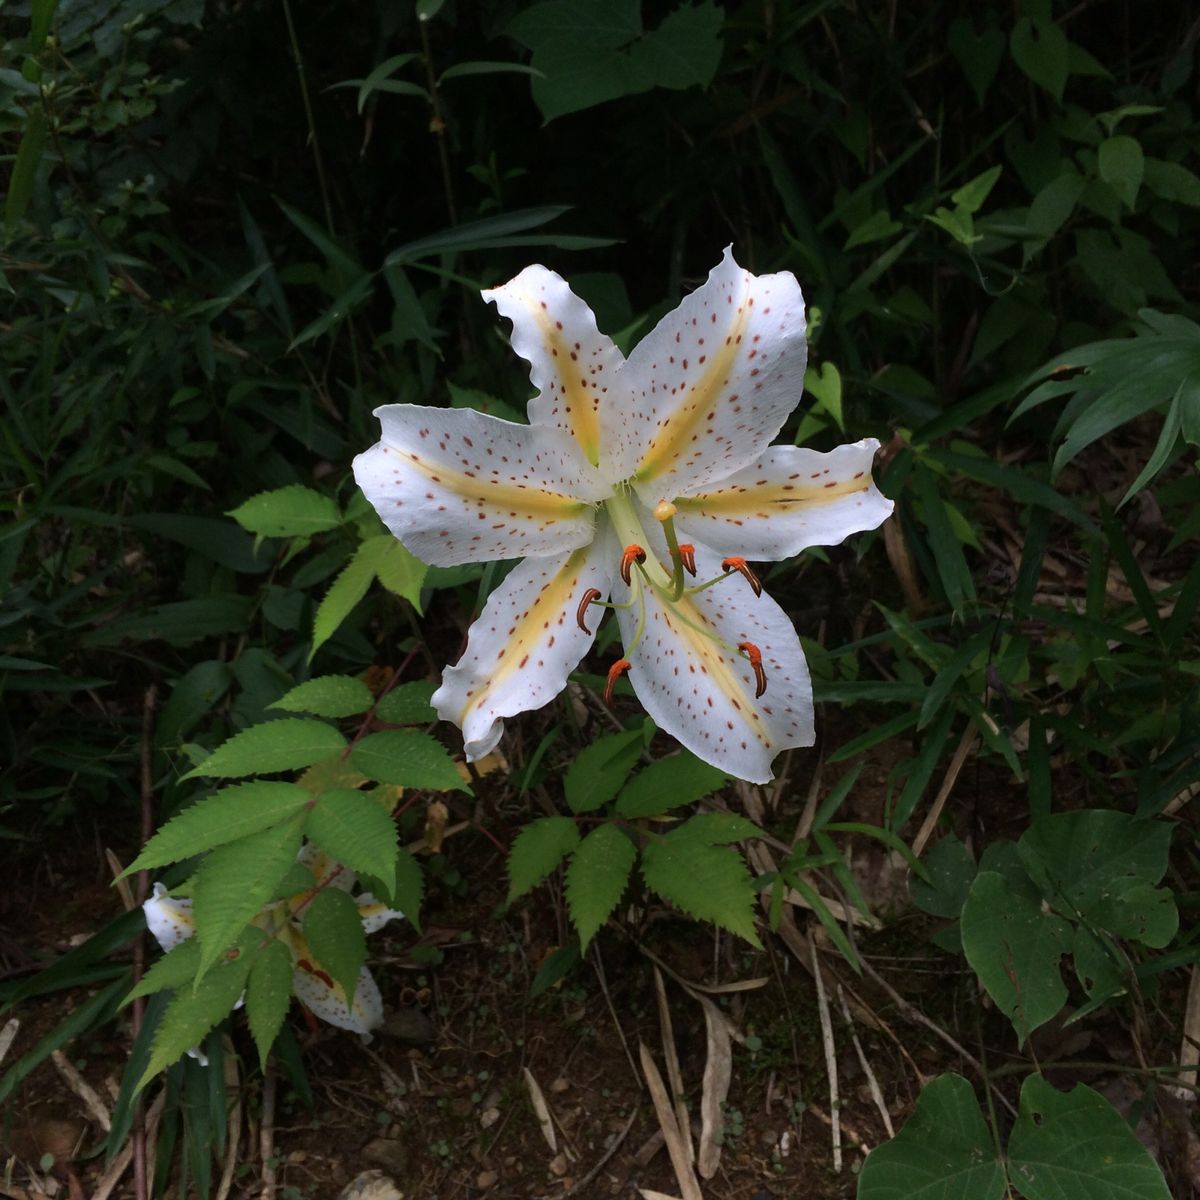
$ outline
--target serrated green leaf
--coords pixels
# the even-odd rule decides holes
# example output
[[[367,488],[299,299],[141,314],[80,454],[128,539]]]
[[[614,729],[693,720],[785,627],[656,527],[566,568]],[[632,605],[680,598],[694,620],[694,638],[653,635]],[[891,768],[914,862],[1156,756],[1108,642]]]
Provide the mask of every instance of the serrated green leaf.
[[[232,953],[221,958],[194,987],[182,987],[174,994],[157,1030],[148,1064],[137,1086],[138,1092],[161,1070],[175,1062],[189,1049],[196,1046],[233,1008],[244,989],[254,956],[254,951],[262,936],[260,930],[243,930]]]
[[[342,522],[337,503],[331,498],[303,485],[295,484],[254,496],[227,514],[248,531],[260,536],[281,537],[308,536],[335,528]]]
[[[359,552],[372,566],[383,586],[393,593],[407,600],[419,613],[421,590],[428,567],[413,555],[391,534],[383,534],[364,540]]]
[[[661,840],[648,842],[643,851],[641,870],[647,885],[656,893],[689,915],[718,925],[742,937],[756,947],[761,947],[755,928],[753,912],[755,895],[750,875],[742,858],[736,851],[669,835]]]
[[[303,934],[317,962],[345,991],[347,1006],[352,1007],[360,971],[366,959],[366,938],[357,904],[347,893],[335,888],[327,888],[317,893],[303,914]]]
[[[355,870],[387,879],[395,873],[398,848],[398,837],[395,824],[388,813],[370,796],[352,789],[338,788],[319,795],[307,819],[306,835],[335,860]]]
[[[182,778],[187,779],[197,776],[230,778],[302,769],[330,757],[346,746],[346,740],[340,732],[324,721],[301,718],[285,718],[252,726],[224,742],[203,762]]]
[[[698,813],[670,833],[670,838],[677,840],[689,840],[708,845],[724,845],[762,836],[762,830],[748,819],[736,814],[721,812]]]
[[[424,892],[424,876],[419,864],[413,855],[401,847],[397,855],[395,875],[392,890],[392,905],[401,911],[420,933],[421,927],[419,919],[420,908]]]
[[[386,694],[378,703],[375,713],[377,720],[391,724],[423,724],[432,722],[437,719],[430,702],[435,686],[422,680],[399,685]]]
[[[305,712],[328,718],[341,718],[366,712],[373,704],[373,697],[370,690],[363,681],[353,676],[334,675],[314,678],[296,686],[268,707],[286,711]]]
[[[122,1001],[123,1007],[136,998],[150,995],[165,989],[177,989],[194,979],[200,959],[200,945],[193,937],[180,943],[151,965],[141,980]]]
[[[213,850],[202,863],[194,876],[193,897],[193,915],[202,952],[198,975],[202,978],[240,932],[273,898],[281,881],[294,863],[301,844],[301,820],[294,820]]]
[[[1008,1147],[1009,1175],[1015,1187],[1026,1200],[1171,1200],[1163,1174],[1128,1123],[1101,1095],[1081,1083],[1066,1094],[1057,1091],[1039,1075],[1031,1075],[1022,1086],[1018,1119],[1013,1128]]]
[[[921,1092],[912,1117],[892,1140],[872,1151],[862,1167],[856,1200],[1002,1200],[1006,1193],[1005,1174],[971,1084],[959,1075],[945,1074],[928,1083]]]
[[[640,755],[643,743],[642,730],[605,735],[586,747],[575,757],[567,771],[564,780],[565,797],[571,810],[577,814],[591,812],[611,801],[628,777],[630,771]]]
[[[616,807],[618,814],[630,819],[658,816],[675,808],[703,798],[719,788],[729,778],[726,774],[684,750],[678,755],[654,763],[640,771],[621,791]]]
[[[1060,957],[1072,947],[1071,925],[1055,914],[1044,910],[1039,902],[1019,892],[998,872],[983,870],[974,879],[961,915],[961,937],[966,958],[1001,1011],[1010,1018],[1021,1042],[1060,1011],[1069,996],[1060,971]]]
[[[606,823],[593,830],[579,845],[566,871],[565,890],[569,913],[580,940],[580,951],[585,953],[592,938],[612,913],[627,885],[636,857],[636,849],[630,838],[614,825]]]
[[[259,1054],[261,1067],[265,1067],[270,1050],[281,1028],[291,1001],[294,966],[291,952],[283,942],[276,937],[257,957],[249,974],[245,1000],[249,1026]]]
[[[381,731],[367,736],[354,745],[349,757],[351,765],[376,782],[421,789],[470,791],[446,749],[433,737],[421,731],[406,729]]]
[[[308,792],[294,784],[274,781],[254,781],[225,788],[182,811],[154,835],[134,862],[122,873],[123,877],[135,872],[182,860],[269,828],[298,815],[309,802]]]
[[[309,656],[310,660],[320,646],[329,639],[367,592],[375,576],[375,567],[361,557],[361,547],[338,575],[319,605],[314,618],[313,640]]]
[[[564,816],[542,817],[526,825],[514,841],[507,863],[510,883],[508,898],[509,902],[528,892],[556,869],[566,855],[575,850],[581,841],[574,820]]]

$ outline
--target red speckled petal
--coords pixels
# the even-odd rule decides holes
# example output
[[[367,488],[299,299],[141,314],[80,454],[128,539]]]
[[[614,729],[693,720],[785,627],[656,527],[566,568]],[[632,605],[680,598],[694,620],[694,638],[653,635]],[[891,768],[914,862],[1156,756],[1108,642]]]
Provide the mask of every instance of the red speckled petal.
[[[387,526],[414,555],[428,563],[445,566],[496,559],[560,554],[591,541],[595,503],[609,492],[596,473],[581,460],[574,442],[565,433],[548,427],[519,425],[469,410],[457,410],[398,404],[375,410],[384,430],[380,443],[354,459],[354,477]]]
[[[576,618],[579,601],[589,588],[597,589],[602,600],[607,598],[620,553],[603,521],[597,541],[591,546],[555,558],[529,559],[518,565],[492,593],[479,619],[470,628],[467,647],[458,663],[445,671],[442,684],[431,700],[440,717],[458,725],[463,730],[467,759],[473,762],[495,748],[503,732],[503,719],[545,705],[563,689],[569,676],[592,645],[602,612],[597,611],[590,622],[591,633],[581,630]]]
[[[514,351],[531,365],[531,380],[539,393],[528,403],[531,422],[551,426],[566,432],[575,440],[587,461],[613,479],[621,477],[608,475],[606,448],[611,443],[611,425],[625,422],[620,393],[611,386],[624,357],[608,336],[599,332],[593,312],[557,273],[533,264],[503,286],[482,293],[485,300],[495,303],[500,313],[514,323],[511,340]]]
[[[347,1005],[344,989],[338,984],[316,963],[302,934],[292,928],[290,939],[296,966],[293,978],[293,989],[298,999],[319,1018],[336,1027],[359,1033],[369,1040],[372,1030],[380,1025],[383,1019],[382,999],[377,985],[366,967],[361,969],[355,990],[353,1007]]]
[[[786,445],[769,448],[756,463],[723,480],[717,489],[677,498],[677,526],[683,540],[700,540],[719,553],[757,560],[773,561],[793,556],[809,546],[834,546],[855,533],[877,528],[891,513],[894,505],[875,488],[870,467],[879,443],[873,438],[842,446],[826,453]]]
[[[356,898],[356,902],[365,932],[369,934],[377,931],[393,919],[401,919],[405,916],[401,911],[392,909],[377,899],[369,891],[361,894]]]
[[[628,397],[629,419],[614,455],[649,508],[658,501],[705,488],[758,459],[801,398],[806,358],[804,298],[794,277],[789,272],[755,277],[737,265],[729,249],[703,286],[694,291],[637,346],[619,373],[619,384]]]
[[[164,951],[169,951],[195,934],[195,924],[192,915],[192,901],[186,898],[178,899],[169,896],[164,885],[155,882],[152,894],[142,905],[148,929]]]
[[[632,665],[628,677],[644,707],[656,724],[701,758],[736,777],[758,783],[770,782],[772,761],[783,749],[814,744],[814,732],[811,681],[799,639],[786,613],[766,594],[756,597],[740,578],[732,576],[727,581],[672,606],[644,587],[647,608],[645,632],[636,647],[625,652]],[[733,647],[747,641],[760,649],[767,683],[765,694],[757,699],[755,671],[748,659],[705,636],[706,629]],[[719,575],[721,556],[697,541],[694,551],[701,580]],[[617,612],[626,647],[634,635],[637,608]],[[625,600],[627,589],[619,580],[614,583],[614,600]],[[667,564],[664,547],[657,547],[662,563]]]

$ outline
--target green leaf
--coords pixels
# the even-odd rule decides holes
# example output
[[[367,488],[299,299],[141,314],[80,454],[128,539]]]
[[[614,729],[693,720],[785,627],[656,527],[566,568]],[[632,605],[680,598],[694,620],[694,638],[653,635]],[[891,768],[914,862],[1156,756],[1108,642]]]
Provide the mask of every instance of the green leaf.
[[[825,361],[819,367],[811,366],[806,369],[804,375],[804,388],[817,400],[817,407],[828,414],[840,429],[844,429],[843,398],[842,378],[839,369],[833,362]]]
[[[152,964],[139,983],[135,985],[122,1002],[123,1007],[136,998],[151,995],[164,989],[178,989],[193,980],[196,974],[200,957],[200,945],[193,937],[178,944],[169,952]]]
[[[285,944],[276,937],[257,957],[250,971],[245,998],[248,1021],[260,1058],[260,1067],[265,1068],[268,1056],[282,1025],[291,1001],[294,967],[292,954]]]
[[[174,646],[188,646],[206,637],[237,633],[245,629],[251,616],[254,601],[247,595],[210,595],[202,598],[168,603],[112,620],[84,636],[82,644],[92,648],[115,646],[125,641],[144,641],[160,639]]]
[[[1069,70],[1069,50],[1066,35],[1050,19],[1022,17],[1017,22],[1010,36],[1010,50],[1014,60],[1023,72],[1061,104]]]
[[[1146,187],[1163,200],[1200,208],[1200,177],[1180,163],[1148,157],[1144,161],[1144,182]]]
[[[564,789],[567,802],[572,811],[577,814],[592,812],[611,801],[628,778],[630,771],[640,756],[644,740],[642,730],[607,735],[594,741],[577,754],[564,776]]]
[[[193,914],[202,951],[198,974],[201,979],[250,921],[273,899],[279,884],[295,861],[301,843],[300,820],[294,821],[254,834],[214,850],[205,859],[193,878]]]
[[[336,888],[325,888],[316,895],[305,910],[303,918],[303,933],[317,962],[344,990],[348,1007],[352,1007],[360,971],[366,959],[366,937],[357,905],[349,894]]]
[[[366,712],[374,702],[369,687],[358,678],[344,675],[334,675],[315,678],[298,685],[267,707],[287,711],[312,713],[326,718],[341,718]]]
[[[952,193],[951,200],[959,209],[971,214],[978,212],[1001,175],[1003,168],[997,165],[981,173]]]
[[[957,919],[961,914],[977,870],[976,865],[965,845],[952,833],[941,839],[923,858],[928,878],[914,877],[910,885],[913,901],[922,911],[947,919]]]
[[[371,564],[380,581],[386,589],[407,600],[419,613],[421,591],[428,566],[412,555],[392,534],[383,534],[364,540],[358,553]]]
[[[361,546],[336,578],[319,605],[315,616],[310,660],[320,646],[331,637],[357,604],[363,599],[376,575],[374,564],[364,558]]]
[[[508,871],[510,883],[508,898],[509,903],[528,892],[553,872],[567,855],[576,849],[581,839],[573,819],[563,816],[538,818],[524,827],[515,840],[508,857]]]
[[[1170,1194],[1161,1171],[1124,1118],[1100,1094],[1079,1083],[1068,1093],[1058,1092],[1039,1075],[1031,1075],[1022,1087],[1018,1119],[1013,1128],[1008,1147],[1009,1172],[1014,1186],[1026,1200],[1170,1200]]]
[[[1017,844],[1023,865],[1049,901],[1070,916],[1081,915],[1094,924],[1118,936],[1134,939],[1160,949],[1173,938],[1179,920],[1171,891],[1154,887],[1165,875],[1173,826],[1167,821],[1139,819],[1111,810],[1087,810],[1047,815],[1034,822]]]
[[[1118,195],[1130,210],[1134,209],[1138,192],[1142,184],[1144,176],[1144,155],[1140,144],[1132,137],[1125,135],[1118,135],[1108,138],[1099,146],[1097,162],[1100,176]]]
[[[304,537],[335,528],[342,522],[337,503],[331,498],[303,485],[296,484],[258,494],[227,514],[237,521],[244,529],[258,536],[279,537]]]
[[[229,778],[301,769],[328,758],[345,747],[347,741],[335,728],[323,721],[299,718],[285,718],[252,726],[224,742],[203,762],[182,778],[187,779],[197,776]]]
[[[670,834],[673,839],[694,841],[706,845],[724,845],[762,836],[762,830],[746,818],[736,814],[723,812],[706,812],[694,815]]]
[[[636,857],[636,849],[630,838],[614,825],[605,823],[593,830],[579,845],[566,871],[565,890],[569,914],[579,936],[581,953],[585,953],[592,938],[612,913],[627,885]]]
[[[1005,36],[993,23],[977,35],[970,17],[958,17],[950,24],[947,42],[948,47],[961,68],[975,94],[977,101],[981,104],[999,68],[1005,50]]]
[[[438,718],[430,703],[435,688],[433,684],[423,681],[417,681],[399,685],[386,694],[379,702],[375,711],[375,718],[381,722],[392,724],[424,724],[433,722]]]
[[[285,782],[257,781],[228,787],[194,804],[174,817],[152,837],[136,860],[122,874],[121,878],[138,871],[182,860],[269,828],[298,815],[309,802],[308,793],[297,785]]]
[[[705,797],[723,785],[728,777],[725,773],[703,761],[686,750],[677,755],[654,763],[641,771],[623,787],[617,801],[616,811],[625,818],[633,819],[657,816]]]
[[[1021,1042],[1063,1008],[1068,994],[1060,970],[1060,957],[1072,947],[1071,925],[1053,913],[1044,911],[1038,900],[1016,890],[1005,877],[994,871],[982,870],[973,881],[962,912],[961,925],[963,949],[970,964],[1001,1011],[1010,1018]]]
[[[396,908],[420,931],[419,913],[424,892],[424,875],[415,857],[402,847],[398,851],[392,894],[392,906]]]
[[[5,222],[9,231],[22,220],[28,207],[43,155],[48,127],[45,113],[40,101],[28,111],[24,129],[9,179],[5,204]]]
[[[923,1088],[912,1117],[891,1141],[873,1150],[863,1164],[856,1200],[1002,1200],[1006,1193],[1004,1169],[996,1156],[996,1148],[982,1115],[972,1085],[959,1075],[941,1075]]]
[[[175,993],[156,1032],[149,1062],[137,1085],[139,1091],[161,1070],[178,1060],[187,1050],[196,1046],[233,1008],[243,991],[252,963],[254,947],[262,937],[261,930],[243,930],[236,945],[191,988],[182,988]]]
[[[471,792],[446,749],[433,737],[420,730],[384,730],[369,735],[354,745],[349,757],[350,764],[369,778],[379,782],[407,787],[447,791],[452,790]]]
[[[660,840],[652,840],[644,846],[641,867],[643,876],[650,889],[692,917],[714,923],[742,937],[756,947],[761,947],[754,925],[754,890],[750,875],[742,858],[736,851],[671,834]]]
[[[388,812],[371,796],[349,788],[336,788],[319,795],[308,817],[306,835],[337,861],[356,871],[387,879],[395,873],[398,848],[398,836],[395,824]]]

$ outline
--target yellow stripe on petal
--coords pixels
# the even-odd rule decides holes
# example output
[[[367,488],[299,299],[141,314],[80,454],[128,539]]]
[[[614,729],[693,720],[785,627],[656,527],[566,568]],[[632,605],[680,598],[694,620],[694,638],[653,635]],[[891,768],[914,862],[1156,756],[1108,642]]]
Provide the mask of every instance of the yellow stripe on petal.
[[[600,461],[599,389],[583,372],[587,369],[581,360],[582,343],[569,341],[564,332],[562,321],[553,321],[544,306],[531,306],[531,310],[542,332],[546,352],[557,374],[557,385],[551,380],[547,386],[554,394],[554,402],[561,410],[565,425],[580,446],[588,460],[595,467]]]
[[[561,569],[545,583],[525,610],[513,619],[483,686],[469,692],[456,721],[461,728],[465,725],[470,714],[503,687],[514,672],[528,670],[532,674],[538,670],[538,649],[548,643],[552,648],[558,635],[555,631],[569,620],[574,621],[575,606],[583,589],[583,574],[591,549],[589,545],[570,554]]]
[[[698,361],[705,369],[694,383],[686,385],[687,374],[694,366],[684,357],[676,364],[672,355],[661,368],[663,375],[669,380],[672,366],[678,366],[685,379],[678,385],[686,398],[675,405],[661,421],[633,475],[635,482],[647,482],[675,466],[688,452],[693,442],[704,437],[711,422],[717,419],[717,406],[724,398],[719,391],[728,385],[731,372],[738,359],[748,316],[748,307],[741,303],[721,346],[712,357],[701,355]]]
[[[756,485],[723,489],[688,497],[677,498],[674,502],[681,511],[704,511],[728,518],[739,515],[768,517],[772,511],[787,511],[797,506],[829,503],[848,496],[865,492],[873,486],[870,471],[864,470],[849,479],[821,481],[819,473],[806,480],[794,475],[795,482]]]

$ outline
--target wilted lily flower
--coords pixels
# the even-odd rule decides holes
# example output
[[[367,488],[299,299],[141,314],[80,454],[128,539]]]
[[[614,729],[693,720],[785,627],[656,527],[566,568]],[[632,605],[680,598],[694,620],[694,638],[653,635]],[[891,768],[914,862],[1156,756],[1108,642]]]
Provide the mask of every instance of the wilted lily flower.
[[[524,559],[491,595],[458,663],[447,669],[433,701],[440,716],[462,727],[469,761],[487,754],[501,738],[504,718],[544,705],[562,689],[596,636],[591,607],[616,609],[625,654],[611,667],[608,692],[625,671],[650,717],[695,754],[738,778],[765,783],[777,752],[814,742],[811,683],[799,639],[786,613],[763,592],[749,561],[781,559],[880,525],[893,508],[872,483],[873,438],[823,453],[771,442],[801,397],[806,359],[804,299],[791,273],[755,277],[739,267],[729,250],[713,273],[624,358],[560,276],[536,264],[485,296],[513,323],[512,346],[531,366],[530,426],[509,423],[477,412],[397,404],[379,408],[383,440],[354,461],[355,478],[388,527],[417,558],[442,567],[517,556]]]
[[[305,906],[320,887],[333,887],[350,893],[357,881],[354,872],[330,858],[309,842],[302,849],[297,859],[314,873],[314,887],[266,907],[254,923],[283,940],[292,954],[294,964],[293,991],[303,1005],[329,1024],[359,1033],[367,1039],[383,1019],[382,999],[377,985],[365,965],[360,971],[352,1005],[348,1005],[343,987],[319,966],[303,935],[300,920]],[[149,930],[164,951],[169,951],[196,932],[191,899],[170,897],[162,883],[154,883],[151,897],[144,902],[143,909]],[[362,893],[355,898],[365,933],[375,932],[391,919],[402,917],[404,913],[388,908],[369,893]],[[203,1057],[189,1050],[194,1057]]]

